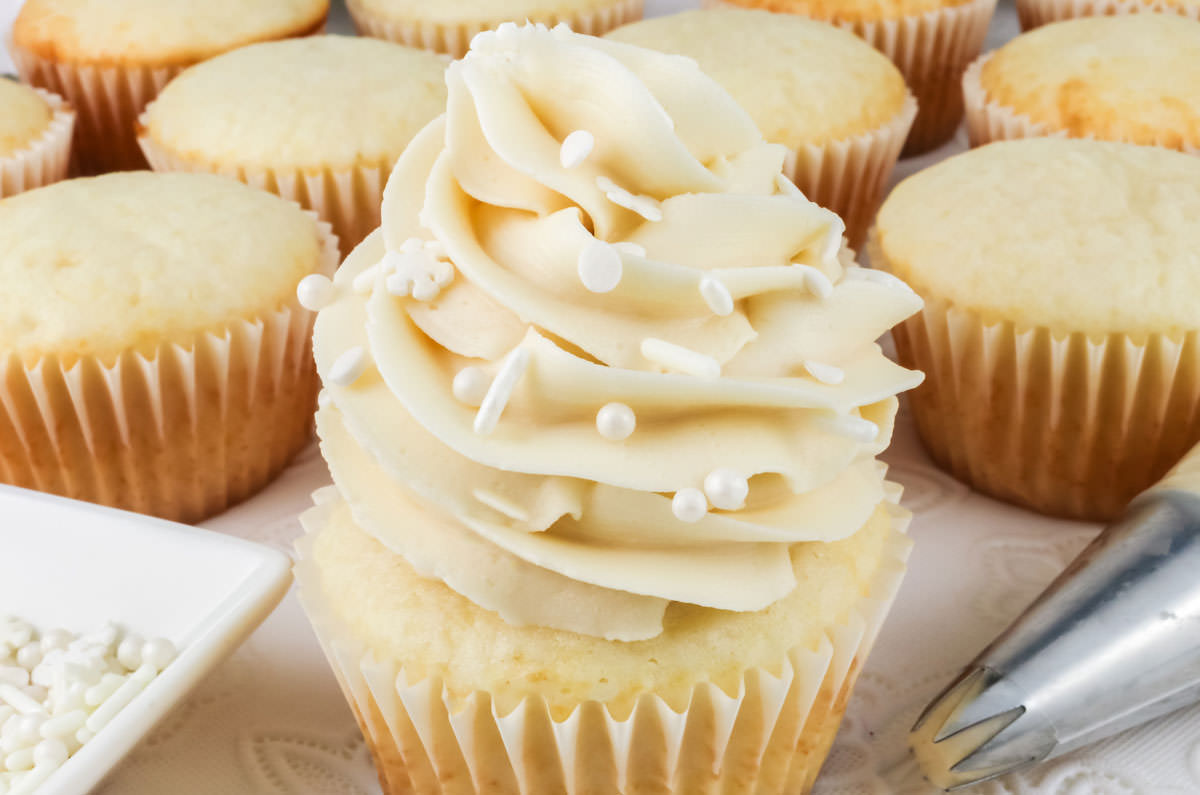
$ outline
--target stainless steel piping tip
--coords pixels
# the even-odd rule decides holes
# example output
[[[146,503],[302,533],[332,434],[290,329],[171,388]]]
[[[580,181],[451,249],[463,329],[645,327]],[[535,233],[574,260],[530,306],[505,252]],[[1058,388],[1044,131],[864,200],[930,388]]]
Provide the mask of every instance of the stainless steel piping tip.
[[[953,790],[1034,765],[1200,700],[1200,446],[1196,447],[1161,483],[1136,498],[1120,521],[1106,529],[1018,619],[986,649],[927,708],[911,731],[910,744],[927,778],[938,787]]]

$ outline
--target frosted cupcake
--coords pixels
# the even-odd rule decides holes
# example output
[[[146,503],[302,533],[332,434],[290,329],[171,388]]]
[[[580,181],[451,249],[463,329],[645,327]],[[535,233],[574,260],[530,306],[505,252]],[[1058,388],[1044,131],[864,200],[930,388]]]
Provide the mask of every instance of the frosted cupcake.
[[[26,0],[12,27],[11,54],[23,81],[64,96],[79,113],[75,134],[75,165],[85,175],[114,170],[145,168],[146,163],[135,141],[134,125],[139,113],[171,77],[193,63],[253,42],[314,33],[323,28],[329,0],[147,0]]]
[[[58,96],[45,91],[28,87],[0,77],[0,198],[61,180],[65,177],[69,163],[71,139],[75,116],[74,111]]]
[[[195,521],[219,511],[262,487],[308,439],[316,380],[308,345],[313,315],[296,304],[296,280],[314,272],[331,273],[337,262],[336,242],[313,215],[288,202],[221,177],[140,172],[61,182],[0,200],[0,364],[0,482],[179,520]]]
[[[909,397],[922,439],[937,463],[982,491],[1048,514],[1094,520],[1113,519],[1132,497],[1159,479],[1200,437],[1200,344],[1200,320],[1194,310],[1200,279],[1194,260],[1200,236],[1192,220],[1200,210],[1200,158],[1159,148],[1058,138],[1036,138],[991,144],[947,160],[902,182],[883,204],[870,251],[871,263],[907,280],[927,300],[924,312],[894,330],[901,362],[925,370],[929,381]]]
[[[905,155],[918,154],[935,148],[953,137],[963,116],[961,78],[968,65],[980,54],[995,7],[995,0],[704,0],[708,6],[729,5],[798,14],[828,22],[851,31],[891,58],[902,73],[918,102],[919,111],[904,150]]]
[[[888,444],[898,393],[921,379],[886,359],[873,340],[921,304],[900,281],[846,265],[837,218],[801,196],[781,172],[787,149],[765,142],[748,115],[690,60],[559,30],[513,27],[477,36],[467,58],[450,66],[448,113],[420,133],[399,161],[386,189],[382,224],[345,262],[319,316],[313,344],[326,391],[317,426],[336,487],[317,494],[297,570],[304,602],[372,749],[385,792],[435,793],[449,780],[469,791],[804,792],[811,787],[904,568],[906,515],[874,456]]]
[[[358,30],[362,34],[462,57],[477,32],[493,29],[505,22],[533,22],[552,26],[563,22],[576,32],[599,36],[616,27],[642,18],[644,0],[439,0],[435,3],[424,0],[347,0],[347,7]]]
[[[445,109],[445,57],[377,40],[335,36],[318,36],[247,46],[190,68],[170,83],[139,120],[139,141],[154,170],[219,172],[296,201],[331,223],[345,255],[379,224],[382,188],[393,165],[414,134]]]
[[[748,112],[768,141],[785,145],[790,151],[783,170],[809,199],[837,213],[845,222],[850,246],[861,246],[916,113],[916,104],[896,67],[884,56],[851,34],[799,16],[785,17],[759,11],[724,9],[681,13],[640,22],[620,28],[607,36],[616,40],[696,59],[703,71],[718,82]]]
[[[1084,17],[1122,15],[1142,13],[1176,14],[1193,19],[1200,17],[1200,0],[1015,0],[1022,30],[1027,31],[1049,23]]]
[[[1065,135],[1161,146],[1188,151],[1200,150],[1200,83],[1181,77],[1200,73],[1200,22],[1174,15],[1146,14],[1132,16],[1100,17],[1056,23],[1020,36],[974,63],[963,79],[969,134],[973,146],[997,140],[1044,135]]]

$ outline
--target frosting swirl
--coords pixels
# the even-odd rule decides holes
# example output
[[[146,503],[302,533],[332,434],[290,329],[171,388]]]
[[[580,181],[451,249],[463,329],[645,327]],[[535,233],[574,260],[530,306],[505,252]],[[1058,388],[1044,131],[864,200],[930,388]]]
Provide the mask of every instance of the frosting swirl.
[[[508,26],[477,36],[468,55],[448,68],[448,111],[416,137],[396,166],[385,191],[382,228],[349,258],[337,276],[335,298],[318,316],[314,350],[330,401],[318,412],[318,427],[335,482],[362,527],[416,568],[516,624],[534,623],[622,641],[654,637],[671,600],[738,612],[763,609],[795,587],[790,545],[841,539],[857,531],[889,492],[877,455],[889,440],[896,393],[919,384],[921,376],[887,360],[874,340],[922,306],[919,297],[896,279],[852,266],[837,216],[809,202],[781,175],[785,149],[765,142],[745,112],[689,59],[539,26]]]

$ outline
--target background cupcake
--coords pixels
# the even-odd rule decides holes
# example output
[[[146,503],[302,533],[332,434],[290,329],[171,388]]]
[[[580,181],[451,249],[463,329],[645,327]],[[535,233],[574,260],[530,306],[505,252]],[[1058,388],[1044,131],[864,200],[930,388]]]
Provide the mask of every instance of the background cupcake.
[[[69,163],[71,138],[75,115],[73,110],[58,96],[42,90],[34,89],[0,77],[0,198],[57,181],[65,177]]]
[[[906,156],[931,150],[953,136],[963,115],[960,80],[965,69],[980,54],[995,6],[995,0],[704,0],[708,6],[730,5],[799,14],[832,23],[855,33],[889,57],[899,68],[917,100],[919,111],[904,150]]]
[[[1044,135],[1097,138],[1193,151],[1200,147],[1200,83],[1181,77],[1200,73],[1200,22],[1175,15],[1143,14],[1070,20],[1053,24],[1020,36],[978,60],[964,76],[963,86],[971,144],[978,145],[996,140]]]
[[[906,88],[902,75],[888,59],[850,33],[810,19],[735,8],[687,12],[631,24],[608,34],[611,39],[691,57],[747,111],[768,140],[791,149],[784,171],[809,199],[835,212],[845,221],[851,247],[860,247],[916,113],[916,104]]]
[[[391,168],[414,134],[445,109],[445,57],[374,39],[333,36],[316,36],[248,46],[190,68],[170,83],[139,120],[139,140],[154,170],[203,171],[224,174],[296,201],[331,223],[345,255],[378,224],[382,189]]]
[[[901,363],[925,370],[928,381],[909,397],[922,439],[936,462],[981,491],[1046,513],[1098,521],[1115,518],[1132,497],[1159,479],[1200,437],[1200,325],[1194,307],[1200,283],[1194,261],[1199,240],[1193,219],[1200,210],[1200,158],[1159,148],[1058,138],[1034,138],[990,144],[943,162],[902,182],[883,204],[870,250],[871,263],[906,279],[926,300],[924,312],[894,330]]]
[[[257,41],[311,34],[323,28],[329,0],[215,0],[197,3],[190,0],[27,0],[17,17],[12,30],[11,53],[23,81],[52,91],[66,98],[79,113],[75,136],[75,164],[82,173],[93,174],[111,170],[144,168],[146,164],[134,137],[134,124],[140,112],[170,78],[189,65],[222,52]]]
[[[785,150],[764,140],[747,114],[689,59],[565,31],[516,26],[476,37],[468,56],[448,67],[449,112],[422,131],[402,155],[387,185],[382,226],[344,262],[315,327],[314,352],[326,391],[317,426],[336,487],[317,493],[297,573],[304,603],[372,749],[386,792],[441,793],[443,781],[462,782],[465,790],[525,792],[793,793],[811,788],[904,568],[907,516],[875,455],[888,445],[899,392],[921,378],[889,361],[874,342],[883,330],[919,308],[919,298],[899,281],[844,265],[839,219],[803,198],[781,172]]]
[[[642,18],[644,0],[441,0],[435,3],[422,0],[347,0],[347,7],[360,33],[366,35],[449,54],[457,58],[465,53],[473,36],[480,31],[494,29],[504,22],[534,22],[552,26],[563,22],[576,32],[598,36],[618,26]]]
[[[0,275],[7,286],[0,296],[0,481],[183,521],[198,521],[249,495],[265,484],[307,440],[316,385],[309,346],[312,315],[296,305],[295,283],[306,274],[332,271],[337,262],[336,242],[311,214],[290,203],[222,177],[141,172],[66,181],[0,200]]]
[[[1022,30],[1026,31],[1049,23],[1083,17],[1135,14],[1145,12],[1175,14],[1195,19],[1200,17],[1200,3],[1195,0],[1016,0],[1016,6]]]

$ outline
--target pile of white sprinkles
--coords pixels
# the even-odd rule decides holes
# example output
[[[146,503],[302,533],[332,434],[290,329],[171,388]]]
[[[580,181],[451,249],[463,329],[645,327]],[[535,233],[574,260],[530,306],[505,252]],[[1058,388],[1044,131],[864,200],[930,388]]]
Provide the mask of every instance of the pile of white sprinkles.
[[[111,623],[93,633],[77,635],[61,628],[40,633],[32,624],[12,616],[0,616],[0,795],[22,795],[33,792],[132,701],[176,656],[175,646],[168,639],[144,639]]]

